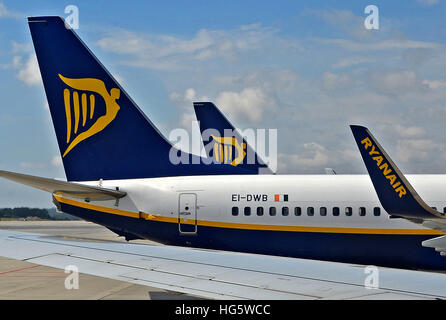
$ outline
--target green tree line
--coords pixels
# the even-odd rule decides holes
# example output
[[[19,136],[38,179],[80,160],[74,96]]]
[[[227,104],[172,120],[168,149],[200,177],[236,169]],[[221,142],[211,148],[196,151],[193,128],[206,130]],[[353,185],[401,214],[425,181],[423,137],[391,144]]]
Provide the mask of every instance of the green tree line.
[[[47,209],[33,208],[23,207],[19,207],[17,208],[0,208],[0,219],[23,219],[31,217],[36,217],[43,220],[56,220],[54,217],[50,216]]]

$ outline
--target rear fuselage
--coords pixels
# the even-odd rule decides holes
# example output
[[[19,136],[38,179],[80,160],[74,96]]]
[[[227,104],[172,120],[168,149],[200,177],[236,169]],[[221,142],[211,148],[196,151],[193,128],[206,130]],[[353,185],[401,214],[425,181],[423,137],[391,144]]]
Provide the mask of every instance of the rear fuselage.
[[[183,245],[223,250],[238,251],[324,260],[419,269],[446,269],[446,259],[432,249],[422,247],[421,241],[444,234],[401,219],[390,219],[381,206],[368,176],[364,175],[263,175],[255,176],[234,175],[230,176],[198,176],[102,181],[102,186],[127,192],[127,196],[117,201],[86,202],[59,196],[55,196],[61,210],[107,227],[122,234],[158,241],[166,244]],[[408,179],[430,206],[435,206],[441,212],[446,205],[443,194],[446,190],[446,175],[409,175]],[[88,182],[90,186],[99,182]]]

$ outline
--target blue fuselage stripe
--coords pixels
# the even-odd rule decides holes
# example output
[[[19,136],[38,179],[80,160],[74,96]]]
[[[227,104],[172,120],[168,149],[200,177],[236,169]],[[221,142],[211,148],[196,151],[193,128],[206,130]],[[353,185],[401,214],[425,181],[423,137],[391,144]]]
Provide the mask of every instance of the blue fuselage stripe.
[[[135,235],[141,238],[151,240],[170,245],[189,246],[222,250],[244,252],[322,260],[369,265],[428,270],[446,270],[446,259],[438,254],[434,249],[422,247],[421,242],[435,236],[429,235],[364,234],[353,234],[259,230],[252,230],[202,226],[197,226],[197,235],[188,235],[180,234],[178,224],[173,223],[131,218],[119,215],[115,215],[62,203],[60,203],[62,211],[121,232]]]

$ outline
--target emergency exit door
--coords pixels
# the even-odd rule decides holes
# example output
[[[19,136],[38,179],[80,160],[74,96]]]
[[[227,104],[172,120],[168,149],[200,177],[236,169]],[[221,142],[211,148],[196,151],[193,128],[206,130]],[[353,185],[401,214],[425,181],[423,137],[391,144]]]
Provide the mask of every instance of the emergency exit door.
[[[180,193],[179,196],[179,212],[178,210],[179,218],[179,230],[180,234],[189,235],[195,235],[197,232],[197,211],[196,209],[197,197],[195,193]]]

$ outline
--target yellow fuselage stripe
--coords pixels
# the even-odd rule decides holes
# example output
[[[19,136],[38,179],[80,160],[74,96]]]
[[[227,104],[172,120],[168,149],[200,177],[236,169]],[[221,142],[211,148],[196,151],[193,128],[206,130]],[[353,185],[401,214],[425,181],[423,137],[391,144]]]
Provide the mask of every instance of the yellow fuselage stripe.
[[[252,230],[275,231],[309,232],[324,233],[366,234],[399,235],[444,235],[445,233],[439,231],[428,229],[400,229],[356,228],[334,227],[315,227],[301,226],[279,225],[249,224],[226,222],[222,222],[203,220],[197,220],[189,219],[185,221],[181,218],[181,223],[193,225],[195,223],[199,226]],[[54,195],[54,196],[59,202],[71,205],[101,212],[129,217],[161,222],[174,223],[178,223],[178,217],[167,217],[129,211],[94,205],[73,200]]]
[[[89,209],[106,213],[118,215],[125,216],[133,218],[140,218],[139,213],[136,212],[126,211],[118,209],[100,206],[95,205],[87,203],[85,203],[70,199],[59,196],[54,194],[54,196],[59,202],[87,209]]]

